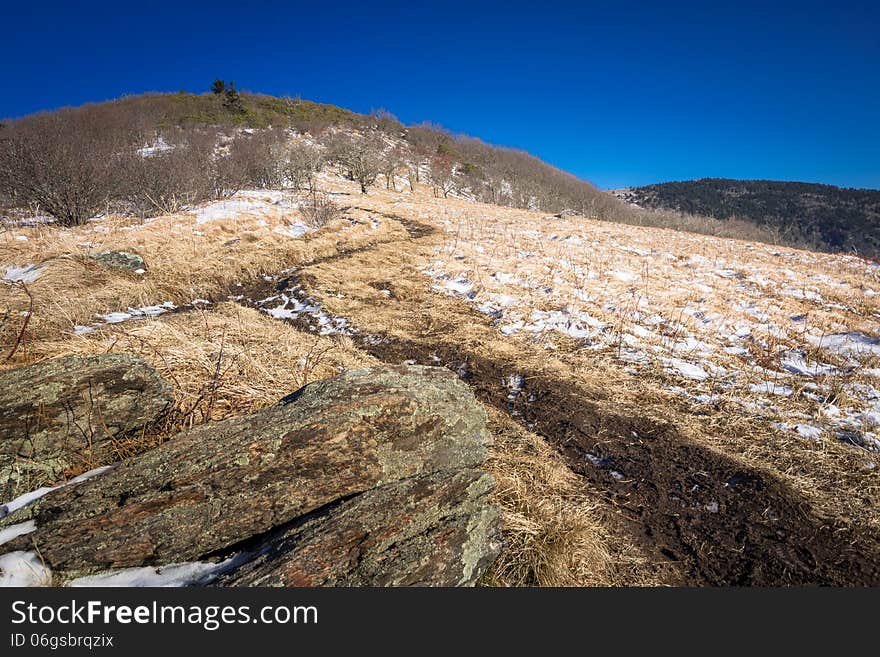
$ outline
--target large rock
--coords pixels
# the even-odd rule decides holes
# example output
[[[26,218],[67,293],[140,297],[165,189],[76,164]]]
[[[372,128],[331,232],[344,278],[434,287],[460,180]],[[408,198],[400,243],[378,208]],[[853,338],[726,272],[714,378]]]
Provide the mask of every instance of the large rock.
[[[117,568],[220,559],[238,554],[237,567],[219,579],[226,585],[473,584],[500,549],[498,512],[487,503],[493,484],[491,477],[473,469],[484,461],[487,441],[486,416],[467,386],[446,370],[411,365],[355,371],[305,387],[275,406],[246,417],[201,426],[94,479],[50,493],[30,511],[37,531],[4,544],[3,551],[36,549],[60,580]]]
[[[171,386],[143,359],[127,355],[104,354],[58,358],[0,373],[0,500],[8,499],[18,486],[17,477],[30,484],[56,480],[66,469],[108,459],[113,439],[139,430],[159,417],[172,402]]]
[[[466,469],[453,474],[443,472],[390,484],[357,496],[274,535],[256,550],[257,556],[218,579],[218,585],[295,586],[421,585],[452,586],[472,584],[498,554],[501,546],[498,510],[487,502],[495,484],[491,476],[478,470]]]

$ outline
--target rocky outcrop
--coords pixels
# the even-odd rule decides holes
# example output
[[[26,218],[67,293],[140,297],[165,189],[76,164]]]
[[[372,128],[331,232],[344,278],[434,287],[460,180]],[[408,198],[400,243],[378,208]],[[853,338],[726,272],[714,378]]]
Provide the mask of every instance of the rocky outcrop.
[[[297,586],[374,586],[429,585],[452,586],[472,584],[497,555],[500,547],[497,509],[487,503],[495,484],[491,476],[477,470],[465,469],[451,475],[445,472],[406,480],[368,491],[274,535],[261,545],[254,558],[220,577],[218,585]]]
[[[350,372],[306,387],[272,407],[252,415],[198,427],[87,482],[53,491],[26,511],[37,530],[4,544],[1,551],[36,549],[59,580],[115,569],[197,561],[229,561],[230,566],[215,579],[220,585],[473,585],[500,549],[499,515],[488,501],[494,485],[491,476],[474,469],[484,461],[488,439],[485,414],[466,385],[446,370],[410,365]]]
[[[136,274],[145,274],[147,267],[145,262],[141,255],[133,253],[122,251],[103,250],[99,252],[89,253],[88,258],[94,261],[103,267],[109,269],[125,271]]]
[[[172,402],[171,387],[149,364],[139,358],[126,355],[104,354],[58,358],[0,373],[0,499],[9,499],[18,486],[16,476],[27,482],[56,480],[66,469],[108,458],[111,453],[111,442],[116,438],[139,430],[159,417]]]

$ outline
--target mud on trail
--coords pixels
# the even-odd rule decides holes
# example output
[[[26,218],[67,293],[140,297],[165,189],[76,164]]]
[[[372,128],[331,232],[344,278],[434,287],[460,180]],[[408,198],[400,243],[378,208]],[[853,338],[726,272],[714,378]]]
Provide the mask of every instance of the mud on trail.
[[[746,585],[790,585],[797,584],[876,585],[880,582],[880,536],[862,534],[834,521],[826,521],[812,514],[796,491],[770,474],[746,466],[681,436],[674,427],[635,417],[608,414],[591,401],[586,392],[536,372],[523,371],[514,363],[493,360],[447,344],[424,344],[392,341],[362,345],[371,355],[388,362],[413,360],[421,364],[443,365],[456,372],[472,386],[481,401],[506,411],[531,431],[542,436],[563,453],[571,469],[586,479],[628,517],[632,541],[681,565],[681,584]],[[526,381],[513,399],[505,380],[516,372]]]
[[[493,331],[486,318],[460,302],[432,294],[417,265],[427,252],[423,247],[440,239],[432,226],[383,212],[384,217],[403,223],[410,238],[319,261],[275,279],[260,281],[245,289],[239,302],[259,308],[263,299],[294,289],[301,303],[330,306],[350,324],[347,333],[368,354],[387,363],[413,362],[448,367],[468,383],[481,401],[500,410],[556,448],[571,469],[620,516],[628,539],[656,562],[671,565],[671,584],[704,585],[880,585],[880,538],[875,531],[845,523],[843,519],[821,517],[805,497],[772,471],[756,468],[686,437],[672,423],[663,423],[635,413],[610,413],[595,391],[529,366],[512,352],[493,351],[484,344],[454,339],[452,325],[464,322]],[[380,329],[371,309],[379,292],[394,309],[385,331]],[[298,330],[314,332],[321,329],[308,314],[284,318]],[[455,307],[452,320],[423,319],[435,304]],[[371,272],[369,258],[378,257]],[[348,276],[344,272],[359,272],[360,277]]]

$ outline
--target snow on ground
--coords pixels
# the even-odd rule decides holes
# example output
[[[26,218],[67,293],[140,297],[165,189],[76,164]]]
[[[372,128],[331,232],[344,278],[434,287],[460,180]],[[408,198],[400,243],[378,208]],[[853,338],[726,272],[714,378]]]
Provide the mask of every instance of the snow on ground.
[[[41,273],[38,265],[34,264],[20,266],[13,266],[7,267],[3,276],[3,280],[13,283],[16,282],[31,283],[38,279]]]
[[[52,579],[52,573],[48,566],[44,565],[37,554],[32,551],[15,551],[0,556],[0,587],[24,587],[47,586],[51,585]]]
[[[107,314],[101,314],[95,315],[106,324],[114,324],[124,322],[132,319],[153,318],[165,313],[177,307],[169,300],[157,305],[145,306],[138,308],[129,308],[124,312],[114,312]]]
[[[29,520],[24,522],[9,526],[10,527],[0,528],[0,546],[20,536],[31,533],[36,530],[35,520]]]
[[[113,463],[112,465],[96,468],[80,475],[66,482],[56,486],[50,487],[43,487],[22,495],[1,506],[0,507],[0,518],[6,517],[19,509],[29,505],[51,492],[63,487],[80,483],[111,470],[116,467]]]
[[[236,562],[236,557],[232,557],[220,563],[205,562],[193,562],[144,567],[127,568],[74,579],[66,584],[70,587],[178,587],[208,583],[217,576]]]
[[[714,403],[721,398],[740,403],[746,412],[785,419],[796,416],[805,421],[786,424],[783,430],[811,439],[828,432],[847,443],[880,452],[880,392],[875,396],[860,382],[880,379],[880,270],[856,256],[821,254],[713,238],[686,233],[602,223],[578,218],[543,218],[513,210],[479,210],[451,205],[437,209],[450,240],[435,251],[434,260],[423,272],[436,292],[458,297],[493,319],[501,335],[536,341],[548,347],[601,352],[624,362],[631,372],[651,372],[665,379],[666,390],[697,403]],[[833,401],[839,413],[823,413]]]
[[[91,333],[105,325],[121,323],[134,320],[153,319],[168,312],[195,307],[209,306],[212,302],[202,299],[196,299],[189,303],[179,306],[170,301],[166,301],[159,304],[133,308],[129,307],[126,311],[116,311],[105,314],[96,314],[98,320],[90,325],[75,325],[72,330],[73,335],[81,336]]]
[[[270,217],[275,216],[280,212],[296,210],[300,204],[290,195],[282,191],[274,190],[242,190],[227,199],[209,202],[191,210],[190,214],[195,217],[196,223],[201,224],[224,219],[235,219],[243,216],[258,217]]]
[[[302,320],[308,325],[310,329],[322,335],[353,335],[356,331],[345,318],[333,316],[326,313],[320,303],[304,294],[299,284],[294,284],[278,294],[259,300],[253,300],[258,308],[276,319],[287,320]]]
[[[291,224],[289,225],[275,228],[273,232],[292,238],[298,238],[309,231],[309,227],[302,224]]]
[[[137,152],[140,156],[145,158],[154,156],[174,149],[173,145],[167,143],[161,135],[155,140],[155,142],[142,148],[137,150]]]

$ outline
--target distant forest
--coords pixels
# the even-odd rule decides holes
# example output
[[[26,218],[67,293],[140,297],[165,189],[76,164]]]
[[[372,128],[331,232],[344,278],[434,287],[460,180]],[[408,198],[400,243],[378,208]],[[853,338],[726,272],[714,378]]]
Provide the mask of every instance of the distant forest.
[[[851,252],[870,257],[880,257],[880,190],[839,188],[829,185],[795,182],[707,178],[691,181],[661,183],[618,192],[619,197],[643,207],[677,211],[725,220],[735,219],[753,222],[779,236],[781,242],[797,241],[824,250]]]

